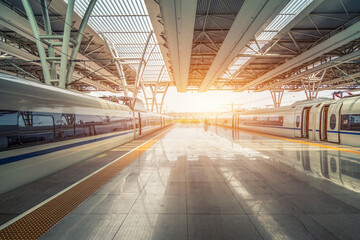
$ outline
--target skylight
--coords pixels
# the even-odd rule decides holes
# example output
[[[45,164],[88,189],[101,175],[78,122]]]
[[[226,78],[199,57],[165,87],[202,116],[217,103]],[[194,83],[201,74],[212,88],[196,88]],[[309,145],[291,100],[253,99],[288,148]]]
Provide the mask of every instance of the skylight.
[[[262,33],[259,34],[256,38],[257,43],[249,44],[247,48],[243,50],[244,54],[261,54],[261,48],[267,44],[289,23],[307,6],[314,0],[291,0],[277,16],[273,20],[265,29]],[[232,78],[236,77],[235,73],[249,60],[252,58],[250,57],[239,57],[235,59],[235,60],[232,66],[229,67],[228,70],[222,77],[228,77]]]
[[[122,60],[121,62],[130,66],[137,73],[140,60],[144,51],[149,34],[153,31],[152,25],[144,2],[143,0],[98,0],[93,10],[89,20],[88,25],[103,38],[106,38],[116,50],[118,55]],[[155,35],[152,33],[144,58],[149,58],[142,77],[143,81],[156,81],[159,74],[164,63]],[[83,16],[89,3],[89,0],[77,0],[75,3],[75,11],[78,15]],[[161,81],[170,81],[167,72],[166,72]]]

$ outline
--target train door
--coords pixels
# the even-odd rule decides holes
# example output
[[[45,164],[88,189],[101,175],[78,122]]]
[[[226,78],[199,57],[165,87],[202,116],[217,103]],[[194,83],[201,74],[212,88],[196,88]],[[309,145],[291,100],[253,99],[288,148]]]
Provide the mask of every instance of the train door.
[[[301,116],[303,111],[303,107],[296,107],[294,117],[295,126],[294,135],[296,137],[302,137],[301,130]]]
[[[325,141],[327,141],[327,134],[328,116],[329,106],[324,106],[321,111],[320,116],[320,140]]]
[[[302,124],[301,129],[302,137],[305,138],[309,138],[309,128],[310,112],[310,108],[304,108],[302,114]]]
[[[338,143],[340,142],[340,135],[339,131],[340,127],[340,112],[342,104],[342,102],[337,102],[335,103],[330,105],[328,111],[327,133],[327,138],[329,142],[333,142]]]
[[[141,116],[139,111],[138,113],[138,122],[139,132],[139,136],[142,134],[141,129],[142,131],[141,120]]]
[[[313,105],[310,110],[309,117],[309,139],[312,140],[316,140],[316,117],[318,109],[318,108],[320,104],[316,105]]]

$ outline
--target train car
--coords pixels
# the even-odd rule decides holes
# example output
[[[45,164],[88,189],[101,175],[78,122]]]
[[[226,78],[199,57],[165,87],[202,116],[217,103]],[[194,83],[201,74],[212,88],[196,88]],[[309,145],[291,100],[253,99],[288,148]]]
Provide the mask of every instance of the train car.
[[[10,190],[45,176],[130,141],[137,137],[150,133],[172,123],[172,119],[166,116],[147,112],[142,109],[133,110],[128,106],[47,85],[3,74],[0,74],[0,183],[0,193]]]
[[[214,124],[225,126],[256,131],[264,133],[282,136],[298,138],[307,138],[311,140],[324,141],[355,146],[360,146],[360,96],[352,96],[336,100],[323,98],[296,102],[290,106],[286,106],[277,108],[258,110],[229,114],[218,115]]]

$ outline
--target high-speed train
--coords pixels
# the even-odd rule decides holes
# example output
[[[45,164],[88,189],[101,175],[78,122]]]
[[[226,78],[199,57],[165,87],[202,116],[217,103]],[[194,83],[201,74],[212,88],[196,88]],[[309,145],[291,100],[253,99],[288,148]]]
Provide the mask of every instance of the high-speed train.
[[[317,141],[323,141],[355,146],[360,146],[360,96],[353,96],[340,99],[317,99],[301,101],[295,103],[291,105],[277,108],[257,110],[234,113],[222,114],[208,120],[209,123],[219,125],[256,131],[264,133],[282,136],[300,138],[306,138]]]
[[[113,148],[166,126],[174,122],[171,117],[144,111],[144,107],[133,110],[128,106],[43,84],[3,74],[0,75],[0,194],[40,178]]]

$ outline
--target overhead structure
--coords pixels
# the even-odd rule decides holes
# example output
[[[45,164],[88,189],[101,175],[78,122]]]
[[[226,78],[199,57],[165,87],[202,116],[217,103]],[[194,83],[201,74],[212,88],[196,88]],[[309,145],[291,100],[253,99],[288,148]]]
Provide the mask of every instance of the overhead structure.
[[[29,0],[22,0],[23,5],[28,18],[34,37],[40,59],[45,83],[59,86],[61,88],[65,88],[67,84],[71,84],[73,78],[73,74],[75,66],[75,60],[77,56],[88,20],[94,6],[97,0],[91,0],[87,8],[79,27],[78,32],[75,38],[71,38],[70,35],[75,0],[69,0],[67,6],[64,27],[63,34],[52,34],[50,18],[46,0],[41,0],[40,4],[41,8],[42,18],[44,22],[45,35],[40,34],[38,25]],[[56,46],[62,46],[58,49],[60,52],[59,56],[55,56],[55,50]],[[59,77],[56,70],[58,64],[60,64]],[[44,44],[47,45],[48,50],[46,55]],[[69,46],[72,45],[72,49],[69,57]]]
[[[151,6],[150,16],[152,23],[156,25],[154,29],[156,35],[162,42],[161,50],[166,65],[170,70],[170,78],[174,81],[178,91],[184,91],[183,86],[178,83],[187,81],[187,90],[207,91],[212,90],[227,90],[240,91],[251,90],[258,91],[282,89],[287,90],[304,89],[302,79],[307,78],[316,72],[328,69],[319,85],[319,90],[328,86],[327,82],[339,78],[345,71],[348,75],[355,74],[358,70],[360,27],[359,19],[360,13],[360,2],[355,0],[269,0],[261,1],[243,0],[239,1],[221,0],[209,0],[197,1],[196,8],[193,1],[188,5],[187,14],[176,14],[177,6],[171,5],[173,1],[163,1],[145,0],[147,7]],[[188,28],[185,32],[179,30],[179,26],[193,20],[195,8],[196,10],[190,60],[188,54],[188,44],[184,44],[180,47],[174,47],[172,39],[181,39],[185,35],[191,35]],[[183,75],[179,78],[175,70],[178,65],[176,53],[181,47],[182,61],[186,63],[183,67],[190,61],[188,79],[184,80]],[[193,25],[188,23],[189,29]]]
[[[36,41],[40,39],[34,37],[34,33],[24,7],[21,1],[12,2],[2,1],[0,4],[0,17],[1,53],[7,54],[7,58],[0,58],[0,71],[17,75],[45,82],[46,72],[44,75],[41,59],[44,59],[44,54],[40,54],[36,45]],[[116,92],[122,91],[122,87],[114,70],[111,65],[107,65],[111,59],[109,51],[104,48],[102,39],[90,28],[86,24],[85,27],[78,53],[75,60],[70,62],[76,66],[72,75],[71,87],[75,90],[80,91],[97,91],[101,90],[105,91]],[[43,44],[47,56],[52,55],[51,49],[54,49],[54,55],[61,58],[62,52],[62,43],[56,39],[62,40],[64,31],[67,4],[61,0],[54,0],[46,3],[47,14],[42,6],[45,2],[29,0],[38,28],[39,36],[51,35],[46,33],[46,29],[51,30],[53,38],[51,41],[44,39],[41,41],[52,42],[54,46],[49,50],[49,44]],[[70,42],[70,38],[75,40],[81,26],[82,19],[75,12],[72,16],[69,44],[71,48],[74,41]],[[56,67],[57,78],[55,76],[53,69],[49,66],[51,74],[54,76],[52,79],[59,79],[60,67]],[[63,54],[70,59],[71,51]],[[47,26],[45,30],[43,18],[43,12],[46,19],[44,18]],[[46,65],[52,58],[48,58],[45,63]]]
[[[51,0],[23,0],[12,3],[6,2],[0,2],[0,14],[1,37],[0,45],[3,56],[0,60],[0,71],[10,73],[64,88],[69,88],[79,91],[104,91],[132,97],[137,100],[139,94],[145,99],[145,91],[150,92],[150,88],[155,89],[155,98],[163,99],[164,95],[161,89],[165,86],[169,86],[170,82],[158,44],[154,34],[147,10],[142,0],[131,1],[125,0],[116,1],[92,0]],[[158,72],[163,68],[163,73],[159,84],[157,80]],[[160,112],[162,101],[158,100],[157,105]]]
[[[285,91],[281,89],[277,89],[275,90],[270,90],[271,95],[274,105],[275,109],[276,108],[280,107],[282,100],[284,92]]]
[[[264,91],[269,90],[273,93],[284,91],[308,91],[310,84],[314,96],[307,92],[309,98],[315,97],[318,91],[338,89],[355,91],[359,89],[360,57],[360,0],[265,0],[261,1],[247,0],[181,0],[177,1],[159,0],[120,0],[116,1],[100,0],[20,0],[18,1],[0,1],[0,71],[47,83],[70,88],[77,91],[105,91],[131,97],[142,96],[149,110],[160,111],[163,95],[169,87],[175,86],[179,92],[192,91],[228,90],[233,91]],[[320,81],[309,81],[319,74],[323,74]]]

